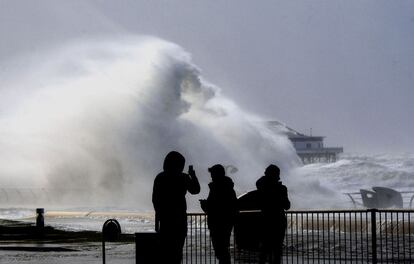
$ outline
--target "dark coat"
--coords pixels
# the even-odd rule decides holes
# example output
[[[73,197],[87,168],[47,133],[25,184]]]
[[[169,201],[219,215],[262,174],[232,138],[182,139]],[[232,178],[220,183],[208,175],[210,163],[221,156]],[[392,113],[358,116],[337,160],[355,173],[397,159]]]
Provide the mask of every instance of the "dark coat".
[[[232,179],[226,176],[224,176],[214,180],[213,182],[209,183],[210,192],[207,199],[206,206],[205,210],[208,216],[208,224],[210,229],[219,228],[222,226],[230,227],[230,229],[233,225],[238,212],[237,209],[237,199],[236,194],[233,188],[234,186]]]
[[[256,182],[256,186],[258,190],[259,194],[260,204],[260,208],[264,215],[268,217],[284,215],[284,212],[290,208],[290,202],[288,198],[288,192],[286,186],[281,183],[277,178],[269,176],[263,176]]]
[[[185,196],[188,190],[191,194],[196,194],[200,192],[200,186],[197,178],[189,175],[182,172],[184,167],[185,158],[176,152],[171,152],[166,158],[164,162],[164,171],[157,175],[154,181],[152,200],[156,214],[156,221],[160,223],[160,232],[168,232],[186,234],[187,226],[187,221],[186,210],[187,208]]]

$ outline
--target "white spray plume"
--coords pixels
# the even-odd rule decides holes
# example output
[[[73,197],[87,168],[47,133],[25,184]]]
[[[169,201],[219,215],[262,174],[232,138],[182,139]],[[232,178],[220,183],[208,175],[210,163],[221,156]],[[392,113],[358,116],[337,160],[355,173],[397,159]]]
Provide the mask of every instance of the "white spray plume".
[[[177,45],[154,37],[130,37],[117,41],[80,41],[41,55],[42,61],[37,61],[19,72],[19,78],[9,79],[0,92],[0,186],[14,188],[44,188],[52,202],[59,203],[123,205],[135,205],[139,208],[149,208],[153,178],[162,168],[163,159],[170,150],[177,150],[187,158],[187,165],[193,164],[202,182],[209,181],[207,168],[216,162],[238,167],[234,180],[240,191],[254,189],[254,183],[269,163],[277,163],[285,172],[300,163],[287,137],[269,131],[257,117],[242,110],[235,103],[221,95],[220,89],[204,81],[200,75],[200,71],[191,61],[191,56]]]

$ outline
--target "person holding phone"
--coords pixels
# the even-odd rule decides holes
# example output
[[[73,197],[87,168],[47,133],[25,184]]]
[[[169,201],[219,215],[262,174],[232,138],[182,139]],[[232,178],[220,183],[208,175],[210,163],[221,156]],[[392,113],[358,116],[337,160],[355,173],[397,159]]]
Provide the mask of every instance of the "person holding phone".
[[[183,173],[185,165],[185,159],[183,155],[175,151],[171,151],[165,158],[163,166],[163,171],[156,176],[153,187],[152,200],[155,211],[155,229],[160,235],[161,250],[159,263],[168,263],[177,264],[181,263],[182,257],[182,251],[187,233],[187,214],[186,193],[197,194],[200,192],[200,185],[192,165],[189,166],[188,173]]]

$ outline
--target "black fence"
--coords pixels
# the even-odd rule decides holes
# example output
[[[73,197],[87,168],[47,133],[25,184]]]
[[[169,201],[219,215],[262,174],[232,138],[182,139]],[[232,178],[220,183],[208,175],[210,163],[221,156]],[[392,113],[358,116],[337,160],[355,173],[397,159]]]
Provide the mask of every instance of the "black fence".
[[[284,245],[283,263],[410,263],[414,263],[414,210],[399,210],[395,209],[385,210],[371,209],[367,210],[324,210],[302,211],[287,211],[288,225]],[[233,232],[231,245],[232,263],[258,263],[259,251],[258,231],[261,227],[258,221],[261,212],[254,211],[240,212],[240,221]],[[188,234],[184,249],[183,263],[217,263],[211,243],[207,223],[207,216],[203,214],[188,214]]]

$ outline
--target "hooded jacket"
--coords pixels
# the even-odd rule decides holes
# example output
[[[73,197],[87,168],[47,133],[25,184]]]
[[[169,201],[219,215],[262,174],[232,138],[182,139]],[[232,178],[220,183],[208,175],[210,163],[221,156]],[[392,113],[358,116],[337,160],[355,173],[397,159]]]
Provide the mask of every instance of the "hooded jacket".
[[[283,185],[279,179],[271,176],[263,176],[256,182],[256,186],[259,192],[260,201],[260,205],[261,209],[264,214],[271,215],[284,214],[284,212],[290,208],[290,202],[288,198],[288,191],[285,185]]]
[[[200,192],[200,186],[197,178],[189,175],[183,172],[185,162],[185,158],[180,153],[173,151],[168,154],[164,160],[163,171],[157,175],[154,181],[152,200],[156,214],[157,219],[161,222],[161,230],[164,229],[175,228],[182,229],[186,228],[186,210],[187,208],[185,196],[188,190],[191,194],[196,194]]]

